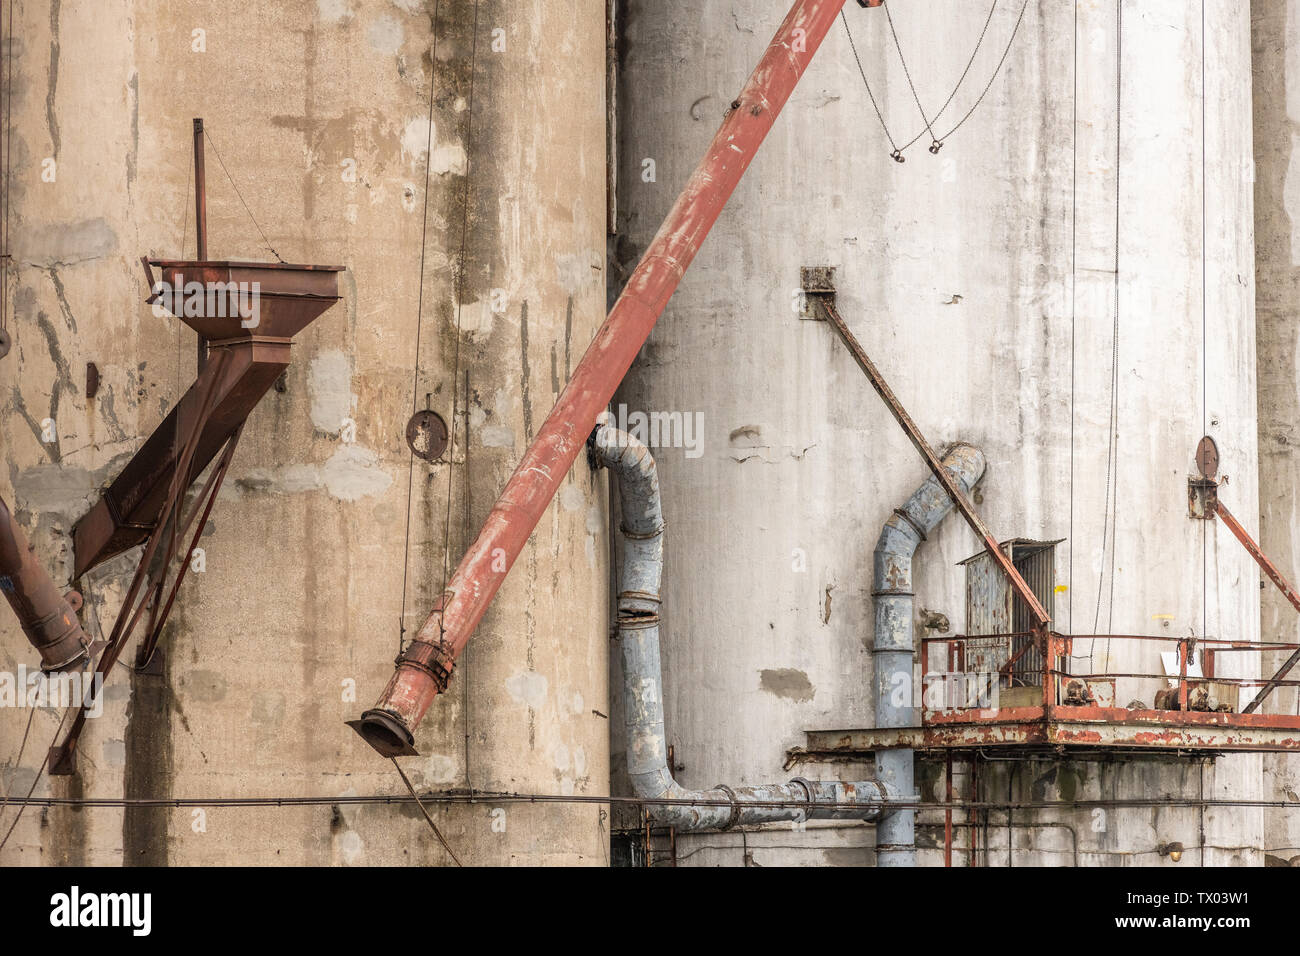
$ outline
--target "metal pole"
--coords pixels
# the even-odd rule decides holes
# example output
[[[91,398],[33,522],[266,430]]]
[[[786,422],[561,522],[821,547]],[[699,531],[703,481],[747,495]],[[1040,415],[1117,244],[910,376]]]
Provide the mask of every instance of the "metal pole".
[[[208,260],[207,241],[206,192],[206,183],[204,153],[204,127],[202,118],[193,118],[196,226],[197,236],[197,260],[203,262]],[[201,372],[207,361],[207,342],[199,335],[197,346],[197,369]]]
[[[945,837],[944,858],[944,866],[949,869],[952,865],[953,837],[953,811],[952,806],[954,794],[953,785],[953,753],[951,749],[946,752],[946,800],[944,830]]]
[[[747,83],[729,109],[717,134],[532,442],[414,641],[399,655],[396,671],[374,707],[352,726],[385,757],[413,752],[413,732],[437,695],[447,688],[453,666],[559,487],[650,332],[836,18],[846,0],[796,0]]]

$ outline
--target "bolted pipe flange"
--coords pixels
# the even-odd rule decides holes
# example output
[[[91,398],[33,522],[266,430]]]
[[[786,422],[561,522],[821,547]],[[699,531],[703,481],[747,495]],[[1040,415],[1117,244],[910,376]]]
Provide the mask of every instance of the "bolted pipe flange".
[[[417,639],[412,641],[395,659],[395,664],[399,667],[405,665],[414,667],[425,672],[435,681],[440,693],[445,692],[450,682],[454,666],[454,656],[449,646],[442,642],[431,644]]]
[[[731,810],[730,816],[727,822],[718,829],[721,831],[726,831],[731,829],[739,823],[742,811],[734,791],[729,787],[723,784],[718,784],[713,789],[721,790],[726,794],[731,804],[730,810]]]

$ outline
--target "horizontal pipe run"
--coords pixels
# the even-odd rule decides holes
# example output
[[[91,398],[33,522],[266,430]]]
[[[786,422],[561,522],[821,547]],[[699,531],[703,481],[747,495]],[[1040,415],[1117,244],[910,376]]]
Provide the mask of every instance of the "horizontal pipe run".
[[[735,99],[710,145],[534,439],[411,645],[399,656],[394,674],[374,707],[352,726],[380,753],[389,757],[414,752],[414,731],[437,695],[447,688],[453,666],[594,428],[598,414],[606,407],[837,16],[846,0],[796,0],[739,96]]]

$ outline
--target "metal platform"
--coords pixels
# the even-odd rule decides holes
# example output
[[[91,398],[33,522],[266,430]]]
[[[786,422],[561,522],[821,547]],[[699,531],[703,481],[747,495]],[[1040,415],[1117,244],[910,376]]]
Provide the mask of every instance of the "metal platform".
[[[864,755],[880,750],[907,748],[919,751],[975,751],[1029,754],[1033,753],[1078,754],[1113,752],[1203,756],[1229,752],[1300,752],[1300,717],[1284,715],[1135,710],[1119,708],[1058,706],[1049,708],[1033,707],[931,714],[923,727],[808,731],[804,758],[840,758]]]

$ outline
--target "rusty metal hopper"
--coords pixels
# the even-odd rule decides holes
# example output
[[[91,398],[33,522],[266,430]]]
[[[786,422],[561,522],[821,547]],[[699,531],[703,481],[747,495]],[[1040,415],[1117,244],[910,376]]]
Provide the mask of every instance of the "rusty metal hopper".
[[[157,279],[168,292],[151,297],[210,343],[240,339],[265,338],[290,339],[337,301],[337,274],[343,267],[295,264],[213,261],[147,260],[149,266],[159,269]],[[245,317],[236,312],[231,294],[256,297],[256,316]]]
[[[181,488],[187,488],[205,470],[230,436],[240,427],[289,362],[290,339],[338,301],[337,276],[343,267],[270,263],[147,260],[162,270],[158,280],[175,290],[191,287],[191,294],[168,298],[151,276],[152,302],[160,303],[197,332],[214,357],[203,363],[197,380],[129,462],[101,498],[74,528],[74,577],[145,540],[162,524],[178,460],[192,438],[195,446],[185,474],[180,476]],[[257,297],[256,324],[241,316],[220,293],[208,298],[205,290],[239,288],[240,283]]]

